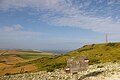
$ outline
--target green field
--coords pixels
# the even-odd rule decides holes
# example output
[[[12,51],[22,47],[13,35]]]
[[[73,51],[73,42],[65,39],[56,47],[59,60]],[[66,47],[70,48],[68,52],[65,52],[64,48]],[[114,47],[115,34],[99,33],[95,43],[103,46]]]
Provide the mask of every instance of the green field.
[[[49,55],[37,54],[16,54],[16,56],[24,59],[30,59],[42,57],[49,56]]]
[[[50,56],[51,55],[43,54],[6,54],[3,56],[9,56],[14,55],[23,59],[32,59],[44,57]]]
[[[19,52],[23,52],[34,53],[42,53],[40,51],[28,50],[18,50]]]

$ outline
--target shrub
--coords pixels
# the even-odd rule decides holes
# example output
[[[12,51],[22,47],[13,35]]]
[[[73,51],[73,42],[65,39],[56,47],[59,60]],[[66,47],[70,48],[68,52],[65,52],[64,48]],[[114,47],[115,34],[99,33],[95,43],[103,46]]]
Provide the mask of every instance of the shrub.
[[[52,68],[47,68],[47,72],[53,72],[55,70]]]
[[[109,46],[112,47],[116,45],[115,43],[109,43],[105,46]]]
[[[5,75],[10,75],[10,73],[6,73]]]
[[[48,71],[46,72],[51,72],[55,70],[56,69],[62,68],[67,64],[65,63],[55,63],[51,64],[43,66],[44,69]]]
[[[91,47],[94,47],[95,45],[96,44],[92,44]]]
[[[77,51],[79,52],[88,51],[94,49],[92,48],[87,48],[89,49],[83,49]]]
[[[88,45],[84,45],[82,48],[86,47]]]
[[[25,73],[28,73],[28,71],[25,71]]]
[[[118,61],[114,60],[113,59],[113,63],[116,63]]]
[[[103,54],[98,55],[101,56],[103,56]]]
[[[117,60],[120,60],[120,57],[117,57]]]
[[[99,64],[101,62],[97,59],[94,59],[90,60],[89,64],[91,65],[95,64]]]
[[[97,68],[103,68],[105,66],[97,66]]]

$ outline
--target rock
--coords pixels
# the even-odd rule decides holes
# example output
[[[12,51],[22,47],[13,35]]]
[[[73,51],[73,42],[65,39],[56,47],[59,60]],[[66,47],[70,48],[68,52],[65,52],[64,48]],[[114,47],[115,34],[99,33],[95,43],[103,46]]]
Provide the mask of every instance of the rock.
[[[120,73],[120,64],[118,63],[114,63],[110,62],[108,63],[100,64],[90,65],[86,71],[78,72],[78,78],[81,80],[120,80],[120,75],[119,77]],[[72,75],[64,72],[64,70],[61,70],[57,69],[53,72],[39,71],[40,72],[30,73],[18,74],[14,75],[4,76],[0,76],[0,80],[73,80]]]

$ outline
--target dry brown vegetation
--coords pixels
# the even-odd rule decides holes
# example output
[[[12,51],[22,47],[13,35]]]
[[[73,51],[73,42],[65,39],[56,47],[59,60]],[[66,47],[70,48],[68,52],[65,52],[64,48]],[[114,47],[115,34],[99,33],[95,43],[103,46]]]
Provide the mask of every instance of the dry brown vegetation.
[[[89,57],[87,58],[91,61],[89,61],[89,65],[104,63],[109,62],[114,62],[112,63],[119,62],[120,60],[120,43],[104,43],[100,44],[94,44],[86,45],[80,48],[70,52],[64,54],[52,56],[42,58],[38,58],[38,59],[23,63],[19,64],[17,64],[17,66],[21,66],[29,64],[36,64],[39,68],[39,70],[54,71],[56,69],[60,68],[64,68],[66,65],[66,60],[69,58],[78,56],[82,56]]]
[[[16,68],[16,64],[19,64],[24,62],[28,62],[32,60],[34,60],[38,58],[46,56],[53,55],[52,53],[42,52],[32,51],[28,51],[14,50],[0,50],[0,75],[6,75],[19,73],[23,73],[27,72],[34,71],[38,68],[35,64],[29,64],[22,66],[17,66]]]
[[[0,65],[6,66],[7,67],[11,67],[15,69],[10,71],[13,71],[19,69],[17,73],[20,73],[20,69],[22,69],[22,73],[23,72],[32,71],[43,71],[41,70],[50,71],[54,71],[56,69],[60,68],[64,68],[66,65],[66,60],[69,58],[76,56],[83,56],[88,57],[90,61],[89,63],[90,65],[103,63],[110,62],[114,62],[112,63],[119,62],[120,60],[120,44],[119,42],[117,43],[108,43],[98,44],[94,44],[86,45],[80,48],[70,52],[64,54],[51,56],[44,56],[42,55],[38,56],[39,53],[35,52],[36,53],[32,56],[31,56],[33,52],[29,51],[31,52],[22,51],[18,51],[23,55],[19,55],[17,52],[16,56],[15,54],[10,56],[9,54],[9,57],[13,56],[12,57],[13,59],[13,57],[18,58],[13,60],[13,62],[18,59],[18,63],[16,61],[15,65],[6,64],[6,63],[10,63],[10,60],[6,62],[5,61],[1,61],[0,63],[1,63]],[[32,70],[27,70],[21,68],[24,66],[24,67],[28,66],[31,65],[31,69]],[[5,71],[3,67],[2,69],[1,66],[0,69],[4,71]],[[10,52],[15,52],[13,51],[6,51],[7,53]],[[6,74],[11,74],[11,72],[8,73],[6,71]],[[28,55],[24,55],[26,52],[26,54],[31,53]],[[1,57],[3,55],[2,53]],[[20,59],[21,62],[19,62]],[[12,63],[12,58],[11,60]],[[32,67],[34,68],[33,70]],[[2,52],[4,52],[3,50]],[[34,67],[32,66],[36,66]],[[40,53],[41,55],[41,52]],[[36,57],[37,56],[39,57]],[[0,72],[1,74],[1,71]]]

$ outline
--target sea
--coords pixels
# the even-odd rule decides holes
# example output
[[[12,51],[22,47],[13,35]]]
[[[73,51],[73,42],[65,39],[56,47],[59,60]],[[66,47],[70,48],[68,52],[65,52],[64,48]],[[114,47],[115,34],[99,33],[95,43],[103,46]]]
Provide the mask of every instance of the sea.
[[[43,50],[41,51],[49,52],[57,54],[64,54],[71,51],[72,50]]]

